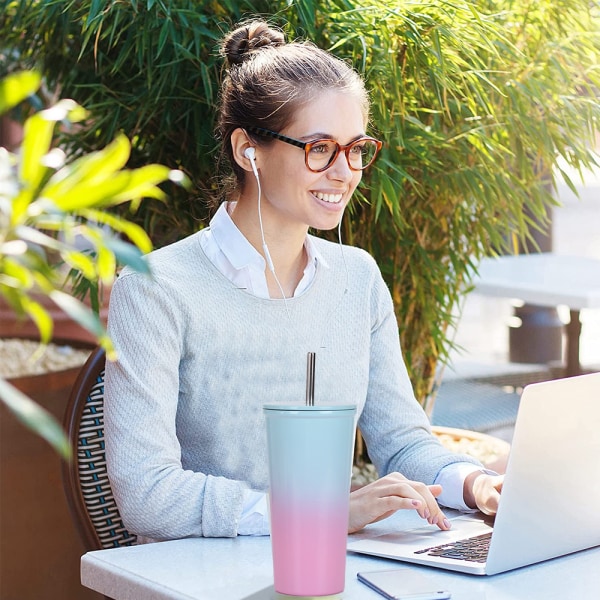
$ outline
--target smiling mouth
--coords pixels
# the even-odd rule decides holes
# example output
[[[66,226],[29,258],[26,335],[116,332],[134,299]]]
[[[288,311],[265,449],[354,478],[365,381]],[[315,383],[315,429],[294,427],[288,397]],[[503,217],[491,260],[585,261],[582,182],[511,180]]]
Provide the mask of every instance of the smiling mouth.
[[[313,192],[313,195],[318,198],[318,199],[331,204],[335,204],[340,203],[343,197],[343,194],[329,194],[318,192]]]

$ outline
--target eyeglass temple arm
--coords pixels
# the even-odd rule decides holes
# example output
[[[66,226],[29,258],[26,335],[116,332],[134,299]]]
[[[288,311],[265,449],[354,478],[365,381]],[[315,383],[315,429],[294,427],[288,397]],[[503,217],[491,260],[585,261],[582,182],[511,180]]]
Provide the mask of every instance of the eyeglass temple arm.
[[[263,136],[271,137],[303,149],[307,146],[307,143],[283,135],[269,130],[254,126],[250,126],[245,128],[248,132]]]

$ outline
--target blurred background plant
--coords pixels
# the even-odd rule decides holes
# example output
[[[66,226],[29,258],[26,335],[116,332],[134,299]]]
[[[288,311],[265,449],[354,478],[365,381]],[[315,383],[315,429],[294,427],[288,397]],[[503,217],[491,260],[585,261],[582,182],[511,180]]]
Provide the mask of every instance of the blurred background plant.
[[[373,102],[371,131],[386,142],[381,157],[366,175],[344,222],[345,241],[368,249],[380,265],[394,299],[402,345],[417,398],[430,412],[439,368],[452,346],[451,332],[480,257],[498,252],[511,252],[547,224],[554,200],[552,190],[562,161],[578,171],[598,162],[592,151],[600,119],[599,24],[598,4],[587,0],[420,0],[253,0],[231,1],[161,0],[102,2],[95,0],[0,0],[1,70],[39,67],[48,89],[75,99],[91,112],[86,125],[61,132],[61,146],[71,157],[103,147],[121,131],[132,141],[131,168],[155,161],[186,172],[194,185],[174,192],[166,203],[143,201],[134,217],[158,247],[206,226],[211,203],[220,199],[220,180],[213,131],[222,65],[217,46],[224,32],[242,18],[259,13],[285,28],[290,38],[306,37],[350,62],[365,76]]]
[[[65,268],[75,270],[86,281],[95,286],[112,284],[118,266],[126,264],[139,271],[148,272],[142,255],[152,249],[151,240],[140,226],[106,210],[125,203],[133,210],[144,197],[164,200],[165,194],[158,185],[170,179],[183,181],[183,174],[156,163],[135,169],[124,168],[129,156],[130,143],[122,133],[104,148],[68,161],[63,150],[52,145],[55,128],[59,125],[66,129],[86,119],[88,113],[73,100],[60,100],[43,110],[32,113],[24,122],[23,139],[17,154],[0,147],[0,294],[19,317],[29,316],[37,325],[41,342],[40,351],[52,338],[53,322],[48,310],[39,300],[39,296],[47,297],[78,323],[91,332],[112,358],[114,351],[97,312],[63,290]],[[7,381],[0,377],[0,399],[17,418],[44,438],[64,455],[68,455],[68,443],[60,425],[48,412]],[[40,88],[41,74],[27,71],[9,75],[0,81],[0,115],[19,105]]]

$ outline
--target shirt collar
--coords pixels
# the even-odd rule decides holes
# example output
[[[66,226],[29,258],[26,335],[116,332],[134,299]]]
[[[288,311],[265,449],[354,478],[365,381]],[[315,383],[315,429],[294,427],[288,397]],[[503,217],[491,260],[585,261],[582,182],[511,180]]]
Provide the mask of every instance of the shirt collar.
[[[265,261],[261,254],[254,248],[237,227],[231,218],[228,210],[228,206],[234,207],[235,202],[223,202],[209,223],[213,239],[232,266],[239,270],[251,266],[264,271]],[[329,267],[311,236],[307,235],[304,243],[307,253],[308,259],[307,266],[319,264],[325,268]]]
[[[307,264],[319,264],[325,268],[329,268],[329,266],[325,259],[322,255],[317,246],[312,236],[307,235],[305,242],[305,248],[307,253],[308,259]]]
[[[229,203],[233,207],[235,203],[223,202],[220,206],[210,222],[210,227],[213,238],[220,250],[234,268],[239,270],[249,266],[253,266],[263,270],[265,266],[265,261],[261,254],[254,248],[237,227],[229,215],[228,208]]]

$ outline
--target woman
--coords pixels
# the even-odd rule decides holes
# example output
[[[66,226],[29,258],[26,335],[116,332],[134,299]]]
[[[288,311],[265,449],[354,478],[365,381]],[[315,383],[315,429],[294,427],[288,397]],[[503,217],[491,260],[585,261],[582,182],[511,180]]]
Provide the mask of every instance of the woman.
[[[349,532],[356,531],[401,509],[412,509],[443,530],[451,527],[439,505],[495,512],[502,478],[486,474],[474,459],[449,453],[431,436],[427,419],[413,394],[401,354],[391,296],[373,259],[363,251],[308,235],[308,230],[339,229],[343,213],[367,166],[374,160],[381,144],[367,135],[368,100],[363,81],[348,65],[308,43],[286,43],[282,34],[260,20],[243,25],[225,37],[222,48],[229,67],[223,86],[218,130],[224,154],[233,169],[235,185],[208,228],[148,255],[152,278],[125,269],[115,284],[110,303],[109,330],[120,357],[106,367],[106,417],[107,459],[112,486],[126,526],[143,541],[194,536],[234,536],[240,534],[269,534],[266,494],[268,479],[263,404],[304,402],[307,351],[316,352],[315,403],[356,404],[359,425],[381,479],[351,494]]]

